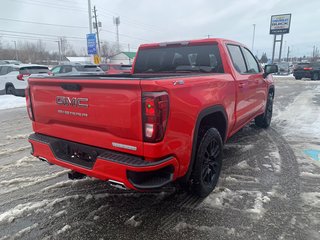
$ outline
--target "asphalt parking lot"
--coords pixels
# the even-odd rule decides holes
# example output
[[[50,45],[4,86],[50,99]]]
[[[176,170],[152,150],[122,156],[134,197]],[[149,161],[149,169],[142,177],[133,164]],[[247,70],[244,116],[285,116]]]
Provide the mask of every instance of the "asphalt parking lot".
[[[9,239],[192,239],[320,239],[320,81],[297,81],[289,77],[276,78],[276,92],[273,123],[268,130],[258,129],[251,123],[229,140],[225,147],[223,172],[218,186],[212,194],[204,200],[177,192],[170,186],[158,192],[140,193],[119,190],[111,188],[106,183],[93,179],[86,179],[74,181],[68,180],[66,170],[56,166],[50,166],[30,156],[30,146],[26,139],[32,130],[25,108],[18,108],[0,111],[0,240]]]

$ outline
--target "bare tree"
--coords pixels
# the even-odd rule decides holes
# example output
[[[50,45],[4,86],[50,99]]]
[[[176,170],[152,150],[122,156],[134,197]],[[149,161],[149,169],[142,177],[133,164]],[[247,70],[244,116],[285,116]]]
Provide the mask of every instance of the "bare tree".
[[[102,41],[101,48],[101,56],[107,58],[107,59],[114,55],[118,52],[117,48],[117,44],[113,43],[113,44],[108,43],[110,42],[105,41],[103,43]]]

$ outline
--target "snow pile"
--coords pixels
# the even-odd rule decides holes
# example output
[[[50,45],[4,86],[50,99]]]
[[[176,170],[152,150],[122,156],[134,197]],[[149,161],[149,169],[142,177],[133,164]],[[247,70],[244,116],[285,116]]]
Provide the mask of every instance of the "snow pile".
[[[71,226],[69,225],[65,225],[62,229],[58,230],[56,234],[58,235],[65,232],[70,229],[71,229]]]
[[[247,212],[252,213],[254,213],[258,215],[258,216],[262,216],[264,214],[265,210],[263,206],[264,203],[266,203],[270,202],[270,198],[267,196],[262,196],[262,193],[260,192],[258,192],[254,203],[253,208],[247,210]]]
[[[229,207],[229,204],[232,203],[235,198],[239,198],[243,197],[241,196],[227,188],[216,188],[203,202],[203,204],[211,207],[218,208]]]
[[[129,225],[135,227],[137,227],[141,225],[142,221],[139,221],[135,220],[135,216],[133,216],[125,222],[125,225]]]
[[[261,169],[257,167],[254,167],[256,168],[250,166],[247,161],[242,161],[236,165],[236,168],[243,170],[250,170],[257,171],[261,171]]]
[[[11,95],[1,95],[0,98],[0,110],[15,108],[20,107],[25,107],[26,105],[26,99],[22,97],[18,97]]]

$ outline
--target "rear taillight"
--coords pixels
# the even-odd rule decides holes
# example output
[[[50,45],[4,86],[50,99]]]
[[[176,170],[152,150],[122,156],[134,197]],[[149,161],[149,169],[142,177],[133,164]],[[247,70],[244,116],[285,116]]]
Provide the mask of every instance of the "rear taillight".
[[[34,121],[34,117],[33,112],[32,105],[30,92],[30,88],[28,86],[25,90],[26,102],[28,115],[29,115],[30,120]]]
[[[17,74],[17,79],[23,81],[25,80],[24,77],[29,76],[31,75],[29,74],[19,74],[18,76]]]
[[[306,67],[302,69],[306,70],[313,70],[313,68],[311,67]]]
[[[162,140],[164,136],[167,124],[169,112],[169,98],[167,92],[144,92],[142,95],[142,113],[143,127],[144,141],[153,143],[158,142]]]

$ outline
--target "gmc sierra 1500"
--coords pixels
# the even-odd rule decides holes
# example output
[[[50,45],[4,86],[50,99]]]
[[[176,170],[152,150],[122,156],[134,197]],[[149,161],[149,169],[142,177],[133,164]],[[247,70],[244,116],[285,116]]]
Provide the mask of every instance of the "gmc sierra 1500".
[[[270,125],[275,88],[270,73],[277,72],[277,67],[273,65],[266,65],[264,71],[248,48],[237,42],[221,39],[206,39],[202,40],[148,44],[140,46],[131,74],[31,78],[26,93],[28,115],[32,121],[34,133],[29,138],[32,148],[32,154],[40,159],[72,170],[69,177],[74,178],[86,175],[109,181],[111,185],[122,188],[128,188],[145,191],[163,186],[174,181],[183,183],[196,194],[203,197],[208,195],[216,185],[221,171],[223,146],[226,140],[254,118],[257,126],[265,128]]]

